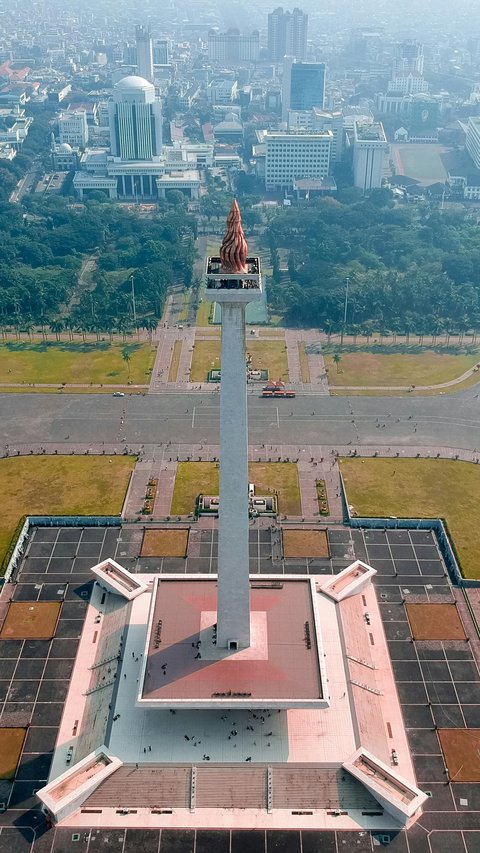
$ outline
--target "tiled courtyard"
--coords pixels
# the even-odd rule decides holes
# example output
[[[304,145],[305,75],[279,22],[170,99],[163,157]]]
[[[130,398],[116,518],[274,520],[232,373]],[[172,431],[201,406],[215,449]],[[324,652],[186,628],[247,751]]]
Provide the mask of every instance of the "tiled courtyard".
[[[73,829],[60,828],[46,833],[34,794],[46,781],[90,590],[89,567],[110,555],[135,572],[216,572],[217,538],[215,529],[191,528],[187,558],[139,558],[144,527],[134,524],[121,528],[37,528],[32,534],[13,591],[14,601],[54,601],[63,603],[53,640],[0,640],[0,725],[29,728],[13,785],[0,780],[0,800],[9,806],[0,816],[0,853],[31,851],[46,853],[75,850],[132,851],[159,853],[295,853],[371,851],[379,841],[368,834],[342,832],[216,831],[80,830],[78,840]],[[283,573],[336,573],[357,558],[373,565],[378,573],[375,582],[419,786],[431,793],[424,815],[410,831],[392,837],[388,848],[396,853],[474,853],[480,849],[480,790],[478,784],[449,782],[436,728],[476,729],[480,727],[480,679],[474,656],[475,643],[462,640],[421,640],[413,643],[404,603],[452,603],[458,591],[452,589],[433,534],[424,530],[352,530],[338,526],[328,531],[330,558],[284,560],[279,530],[252,526],[250,533],[251,572]],[[474,633],[461,612],[469,636]]]

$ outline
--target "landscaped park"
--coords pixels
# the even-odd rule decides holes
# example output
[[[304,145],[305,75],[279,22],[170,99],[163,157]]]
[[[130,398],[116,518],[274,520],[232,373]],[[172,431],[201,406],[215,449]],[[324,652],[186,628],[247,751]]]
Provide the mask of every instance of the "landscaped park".
[[[268,370],[268,377],[272,380],[289,380],[286,346],[283,340],[247,340],[246,351],[251,357],[251,365],[253,370]],[[196,340],[191,365],[190,378],[191,382],[207,382],[208,372],[220,368],[220,340],[213,337],[207,340]]]
[[[114,385],[126,386],[133,385],[148,386],[155,357],[155,347],[148,343],[128,343],[49,341],[40,340],[26,341],[12,340],[0,344],[0,387],[4,390],[18,390],[18,388],[8,388],[12,384],[24,384],[28,386],[47,384],[61,386],[67,391],[70,384],[105,386]]]
[[[480,569],[478,557],[480,538],[478,522],[478,508],[480,500],[480,466],[455,460],[429,459],[373,458],[342,458],[340,465],[346,489],[347,502],[359,517],[440,518],[445,519],[460,565],[461,570],[465,578],[480,578]]]
[[[104,516],[120,514],[135,461],[135,457],[123,456],[31,456],[0,459],[0,491],[2,495],[2,512],[0,516],[0,565],[4,561],[17,526],[24,515],[93,515]]]
[[[300,490],[296,463],[249,463],[249,480],[255,484],[256,493],[265,495],[276,494],[278,502],[279,514],[301,516]],[[177,471],[171,507],[171,515],[185,515],[194,512],[196,499],[199,494],[210,495],[219,495],[219,467],[217,462],[180,462]]]
[[[423,348],[417,345],[398,344],[394,345],[353,346],[349,345],[335,347],[331,345],[325,347],[324,358],[330,386],[333,393],[342,393],[342,389],[348,387],[348,393],[358,393],[367,385],[369,393],[374,394],[377,385],[382,396],[389,393],[384,389],[393,388],[419,386],[437,386],[457,379],[477,365],[480,360],[480,347],[473,345],[465,347],[458,346],[454,347]],[[437,390],[444,392],[454,392],[479,382],[480,374],[475,370],[470,376],[462,381]]]

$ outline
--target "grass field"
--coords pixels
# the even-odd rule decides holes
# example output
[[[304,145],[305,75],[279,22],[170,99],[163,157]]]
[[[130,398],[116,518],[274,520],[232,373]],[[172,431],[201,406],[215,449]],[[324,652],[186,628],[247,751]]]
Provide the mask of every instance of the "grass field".
[[[207,327],[209,323],[209,320],[212,309],[212,303],[204,298],[202,300],[198,306],[196,320],[196,327]]]
[[[457,378],[480,361],[480,348],[473,348],[466,352],[455,354],[431,350],[423,350],[416,353],[401,352],[389,353],[386,348],[384,352],[379,346],[376,352],[351,349],[344,351],[337,347],[341,358],[338,368],[333,361],[333,353],[327,351],[325,355],[325,364],[331,386],[362,386],[435,385]],[[480,374],[476,380],[480,381]]]
[[[255,483],[256,494],[271,494],[277,492],[279,512],[288,515],[301,515],[301,503],[297,467],[295,463],[249,463],[249,481]],[[177,471],[171,509],[171,515],[185,515],[194,511],[196,498],[199,493],[214,495],[219,493],[219,469],[216,462],[179,462]]]
[[[25,514],[92,515],[115,515],[120,513],[131,473],[136,459],[126,456],[104,457],[76,456],[30,456],[0,459],[0,491],[3,495],[0,519],[0,565],[19,520]]]
[[[480,466],[469,463],[451,460],[415,459],[345,459],[341,459],[341,469],[345,482],[348,502],[359,516],[387,517],[391,516],[441,518],[446,520],[460,563],[463,574],[466,578],[480,578],[480,568],[478,557],[480,538],[478,523],[478,509],[480,498]]]
[[[326,531],[322,530],[284,529],[282,533],[284,554],[286,558],[302,557],[307,558],[329,558],[329,549]]]
[[[179,366],[182,349],[183,341],[177,340],[174,344],[171,361],[169,367],[168,382],[176,382],[177,380]]]
[[[280,379],[288,380],[288,365],[285,345],[283,340],[254,340],[248,339],[246,350],[252,357],[252,363],[253,369],[266,369],[270,379]],[[207,378],[208,370],[220,368],[220,340],[196,340],[192,361],[190,376],[192,382],[204,382]]]
[[[188,529],[171,530],[169,529],[151,529],[145,531],[141,551],[141,557],[185,557],[187,552],[188,538],[189,533]]]
[[[130,378],[131,384],[148,384],[155,357],[155,348],[147,343],[111,344],[107,342],[91,343],[36,341],[30,342],[12,341],[0,344],[0,384],[20,382],[33,383],[65,383],[127,384]],[[123,358],[123,351],[128,351],[130,359],[128,363]]]
[[[5,779],[9,780],[14,778],[17,766],[22,750],[26,734],[26,728],[0,728],[0,779]]]
[[[10,603],[7,614],[0,633],[1,639],[49,639],[54,636],[61,606],[61,602],[31,601],[16,601]]]

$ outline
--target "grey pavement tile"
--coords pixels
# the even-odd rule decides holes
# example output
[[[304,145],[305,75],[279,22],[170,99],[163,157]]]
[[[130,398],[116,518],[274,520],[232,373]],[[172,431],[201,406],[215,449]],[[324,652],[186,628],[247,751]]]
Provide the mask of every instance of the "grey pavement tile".
[[[462,832],[448,831],[443,830],[439,832],[433,831],[430,836],[430,844],[432,853],[465,853],[465,847],[463,841]]]
[[[195,853],[230,853],[230,832],[227,830],[196,830],[196,840]]]
[[[410,727],[407,731],[411,752],[415,754],[441,754],[441,750],[439,740],[436,732],[429,729],[411,729]]]
[[[451,676],[448,664],[444,661],[433,661],[430,660],[426,661],[422,661],[422,671],[424,680],[437,682],[442,681],[447,681],[451,682]]]
[[[383,621],[407,622],[407,617],[405,609],[402,604],[389,602],[385,603],[380,602],[379,606],[381,615]]]
[[[25,569],[28,566],[29,573],[35,573],[39,575],[45,573],[49,562],[49,557],[44,557],[38,558],[29,556],[25,561],[23,565],[22,574]]]
[[[419,559],[419,564],[422,576],[442,576],[445,574],[446,570],[443,564],[438,560],[427,560]]]
[[[42,677],[46,662],[43,658],[27,658],[19,660],[15,672],[15,680],[39,679]]]
[[[27,755],[22,755],[17,769],[16,780],[38,780],[45,781],[47,780],[52,758],[52,754],[34,755],[29,754]]]
[[[432,796],[428,798],[423,807],[423,811],[454,811],[455,809],[452,786],[447,785],[443,782],[441,783],[429,783],[428,790]]]
[[[440,783],[446,780],[445,766],[442,756],[434,756],[412,755],[418,785],[423,786],[427,783],[437,782]]]
[[[461,641],[456,643],[451,642],[451,643],[444,642],[443,645],[445,655],[448,660],[471,660],[473,657],[470,647],[467,643]]]
[[[232,830],[231,835],[231,853],[265,853],[265,831],[261,830]],[[305,838],[306,833],[302,833],[303,839],[303,853],[318,853],[320,847],[310,847],[309,840]],[[330,851],[328,846],[324,848],[326,853],[335,853],[335,851]],[[317,836],[317,833],[307,833],[307,835],[313,835]],[[329,833],[334,838],[334,833]]]
[[[426,686],[427,686],[428,697],[432,704],[453,705],[458,701],[454,685],[450,682],[428,682]]]
[[[392,664],[395,677],[398,682],[409,681],[421,681],[422,676],[419,664],[414,661],[392,661]]]
[[[60,620],[56,627],[55,638],[79,638],[83,627],[83,620]]]
[[[450,661],[449,664],[454,681],[473,681],[478,682],[480,679],[477,667],[473,661]],[[480,690],[479,692],[479,702],[480,700]]]
[[[439,558],[439,552],[434,544],[427,545],[415,543],[416,556],[418,560],[425,560],[429,559],[438,560]]]
[[[418,657],[420,661],[425,661],[438,660],[445,661],[445,656],[442,641],[429,641],[428,643],[422,642],[416,642],[415,644]]]
[[[103,542],[105,532],[105,528],[84,528],[82,536],[82,542]]]
[[[461,709],[458,703],[453,705],[446,705],[432,704],[432,712],[435,724],[439,728],[465,728],[465,724]]]
[[[43,782],[38,784],[36,780],[31,780],[29,781],[22,781],[14,782],[12,788],[8,806],[11,810],[12,808],[26,810],[33,808],[38,808],[38,800],[33,792],[37,790]]]
[[[386,532],[383,530],[370,530],[364,529],[364,539],[367,547],[372,544],[387,544],[388,541]]]
[[[37,601],[39,592],[38,584],[26,583],[19,583],[14,589],[13,600],[18,601]]]
[[[408,641],[388,641],[388,647],[391,660],[412,660],[416,661],[417,658],[414,644]]]
[[[33,702],[5,702],[3,708],[2,725],[9,726],[14,726],[18,724],[18,719],[22,718],[21,726],[27,725],[25,723],[30,723],[34,706]]]
[[[57,542],[78,542],[82,536],[82,530],[75,527],[65,527],[58,530]]]
[[[367,543],[367,552],[369,560],[382,559],[390,559],[391,557],[390,549],[388,545],[373,544]]]
[[[389,560],[379,560],[375,559],[375,563],[374,567],[379,575],[393,577],[394,575],[395,569],[393,561]]]
[[[42,680],[39,691],[38,692],[37,701],[42,702],[64,702],[68,691],[69,684],[65,681],[47,680]]]
[[[433,531],[429,530],[409,530],[410,540],[416,544],[423,545],[430,545],[434,543],[435,539]]]
[[[423,682],[397,682],[397,688],[400,700],[401,703],[407,705],[419,705],[417,704],[427,703],[427,694]]]
[[[58,528],[35,527],[32,536],[32,541],[39,542],[47,542],[51,543],[56,541],[59,532]]]
[[[266,835],[266,853],[301,853],[301,842],[300,833],[295,831],[267,830]],[[364,852],[360,849],[359,853]]]
[[[411,636],[410,625],[406,622],[384,622],[384,628],[387,640],[407,640]]]
[[[8,680],[12,678],[17,662],[15,658],[0,659],[0,680]]]
[[[74,542],[57,542],[54,547],[52,555],[52,558],[58,559],[59,558],[69,559],[73,559],[76,553],[77,549],[77,544]]]
[[[480,849],[480,831],[475,831],[464,832],[464,839],[467,853],[477,853]]]
[[[13,680],[10,685],[7,695],[7,702],[31,702],[35,701],[40,682],[36,680],[21,681]]]
[[[70,659],[49,659],[45,667],[44,678],[49,679],[70,679],[73,669],[74,661]]]
[[[0,680],[0,702],[4,702],[7,697],[10,685],[10,680]]]
[[[57,639],[55,638],[52,643],[49,658],[75,658],[78,646],[78,639]]]
[[[407,530],[388,530],[387,535],[388,540],[391,545],[410,544],[409,531]]]
[[[465,720],[465,723],[468,728],[480,728],[480,704],[475,705],[462,705],[462,709]]]
[[[396,560],[415,560],[415,555],[414,549],[411,545],[403,544],[394,544],[390,542],[390,548],[392,556]]]
[[[32,725],[28,730],[22,753],[45,753],[53,751],[57,738],[57,727],[40,727]]]
[[[402,583],[405,583],[405,576],[412,576],[420,575],[420,571],[417,563],[415,560],[403,559],[395,559],[395,570],[398,574],[402,576]]]
[[[195,834],[194,830],[177,830],[163,829],[161,835],[160,849],[159,853],[193,853],[195,844]]]
[[[84,619],[88,606],[86,602],[79,600],[75,601],[66,601],[62,604],[61,613],[61,619]]]
[[[432,713],[429,707],[424,704],[417,705],[402,705],[402,712],[405,724],[406,727],[419,728],[433,728],[433,720]]]
[[[43,583],[38,598],[39,601],[62,601],[66,587],[66,585],[62,583],[61,584],[55,583]]]
[[[462,783],[456,783],[451,786],[452,794],[455,800],[456,806],[459,812],[466,811],[473,811],[480,812],[480,784]],[[466,800],[467,804],[461,804],[460,800]]]
[[[370,833],[360,833],[352,831],[336,831],[338,851],[355,851],[355,853],[371,853],[373,847]]]
[[[34,557],[37,558],[50,558],[52,550],[52,542],[43,542],[35,540],[30,545],[28,549],[28,558],[30,559]]]
[[[472,682],[455,682],[455,686],[461,705],[478,705],[480,701],[480,692],[478,683]]]
[[[127,829],[124,845],[123,853],[158,853],[160,833],[159,830],[139,829]]]
[[[0,658],[17,658],[20,653],[22,648],[23,642],[22,640],[8,640],[0,639]]]
[[[36,702],[33,712],[31,723],[36,726],[58,726],[60,723],[64,708],[64,704],[61,702]]]

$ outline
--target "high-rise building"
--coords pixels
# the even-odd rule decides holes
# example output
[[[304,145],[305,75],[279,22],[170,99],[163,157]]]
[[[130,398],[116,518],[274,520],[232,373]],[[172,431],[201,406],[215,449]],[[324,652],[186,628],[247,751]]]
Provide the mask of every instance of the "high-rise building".
[[[169,63],[169,58],[168,39],[155,39],[153,46],[153,59],[154,65],[165,65]]]
[[[289,110],[300,111],[309,110],[315,107],[323,109],[325,93],[325,75],[326,69],[324,63],[313,63],[297,62],[290,56],[286,56],[283,65],[282,100],[282,121],[287,123]]]
[[[330,161],[330,153],[333,137],[332,130],[322,132],[292,131],[266,133],[265,138],[266,147],[265,166],[265,184],[267,192],[292,188],[295,178],[322,178],[328,176]]]
[[[138,76],[152,83],[154,78],[153,73],[153,46],[150,28],[139,24],[135,29],[137,57],[137,72]]]
[[[81,109],[61,113],[58,118],[59,140],[60,145],[66,143],[72,146],[80,148],[84,148],[87,144],[89,132],[87,123],[86,110]]]
[[[288,116],[288,130],[306,130],[316,132],[331,131],[333,136],[330,157],[330,161],[337,162],[342,159],[344,138],[344,128],[343,115],[341,111],[325,111],[318,108],[314,108],[307,111],[289,111]]]
[[[354,126],[353,165],[354,177],[354,185],[365,191],[381,187],[385,152],[389,149],[383,126],[380,122],[363,122],[355,119]]]
[[[233,63],[244,61],[255,62],[259,60],[259,31],[254,31],[250,34],[242,34],[236,29],[231,29],[224,33],[220,33],[217,29],[213,29],[208,32],[208,59],[214,62]]]
[[[113,97],[109,104],[109,120],[112,155],[123,160],[149,160],[156,156],[160,156],[162,152],[162,110],[160,100],[155,97],[155,89],[152,83],[138,76],[128,76],[119,81],[114,88]]]
[[[292,13],[285,11],[281,6],[268,15],[268,50],[270,58],[275,61],[281,61],[285,55],[291,55],[300,60],[306,58],[307,46],[308,15],[303,13],[301,9],[295,8]]]
[[[396,55],[393,62],[392,77],[404,77],[410,74],[421,77],[423,75],[424,61],[423,45],[415,40],[405,40],[397,45],[396,51]]]

